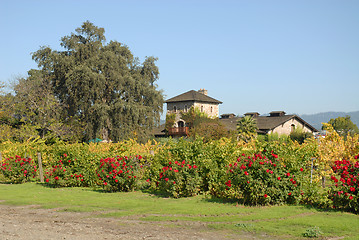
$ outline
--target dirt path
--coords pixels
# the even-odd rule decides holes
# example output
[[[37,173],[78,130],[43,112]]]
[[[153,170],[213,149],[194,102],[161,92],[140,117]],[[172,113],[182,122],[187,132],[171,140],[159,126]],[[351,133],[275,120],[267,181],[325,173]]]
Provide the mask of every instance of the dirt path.
[[[38,239],[36,240],[61,239],[81,240],[102,239],[184,239],[188,240],[197,239],[211,239],[215,240],[222,239],[268,239],[268,236],[256,236],[242,232],[238,235],[231,234],[224,232],[211,230],[205,223],[195,222],[175,222],[171,221],[163,222],[154,222],[135,220],[123,218],[98,218],[94,217],[97,213],[62,212],[56,209],[42,209],[35,206],[14,206],[0,205],[0,240],[7,240]]]

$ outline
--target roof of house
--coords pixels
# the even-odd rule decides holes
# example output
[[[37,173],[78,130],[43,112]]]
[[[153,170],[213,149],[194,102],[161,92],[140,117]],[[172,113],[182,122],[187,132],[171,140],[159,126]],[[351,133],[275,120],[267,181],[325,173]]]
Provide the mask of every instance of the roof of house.
[[[316,129],[297,115],[285,115],[281,116],[257,116],[253,118],[256,120],[258,129],[258,133],[265,133],[269,131],[274,129],[279,126],[293,118],[300,122],[305,126],[312,130],[314,132],[318,132],[318,130]],[[237,122],[241,117],[234,117],[236,118],[226,119],[220,119],[223,124],[230,130],[236,130]]]
[[[166,103],[179,102],[191,101],[204,102],[211,103],[222,104],[222,102],[199,92],[194,90],[190,90],[190,91],[184,93],[169,99],[165,101]]]

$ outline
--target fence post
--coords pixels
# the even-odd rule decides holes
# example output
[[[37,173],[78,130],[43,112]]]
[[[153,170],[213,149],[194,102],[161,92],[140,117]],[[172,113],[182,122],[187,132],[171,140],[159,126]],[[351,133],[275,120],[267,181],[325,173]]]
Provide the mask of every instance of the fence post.
[[[311,161],[312,159],[311,166],[311,177],[310,182],[312,185],[313,171],[313,166],[314,168],[313,164],[314,158],[315,157],[312,157]]]
[[[322,187],[325,188],[325,176],[322,176]]]
[[[43,183],[44,181],[43,171],[42,166],[41,153],[37,152],[39,153],[37,153],[38,161],[40,176],[40,182]]]

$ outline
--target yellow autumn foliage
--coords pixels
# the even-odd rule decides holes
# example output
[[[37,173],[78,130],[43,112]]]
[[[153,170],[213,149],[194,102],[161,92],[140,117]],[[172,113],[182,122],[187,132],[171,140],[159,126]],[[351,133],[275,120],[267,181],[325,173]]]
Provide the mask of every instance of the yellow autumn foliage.
[[[331,125],[327,123],[323,123],[324,126],[327,132],[325,138],[320,138],[318,141],[318,162],[320,166],[323,171],[323,175],[328,175],[332,173],[331,167],[335,161],[345,159],[350,161],[354,161],[354,157],[359,151],[359,135],[357,134],[353,136],[348,135],[346,138],[338,134]]]

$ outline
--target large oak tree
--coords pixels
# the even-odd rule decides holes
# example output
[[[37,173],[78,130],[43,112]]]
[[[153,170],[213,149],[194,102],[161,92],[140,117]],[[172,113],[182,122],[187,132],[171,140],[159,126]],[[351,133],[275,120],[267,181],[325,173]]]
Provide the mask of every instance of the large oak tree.
[[[142,64],[133,55],[127,46],[116,41],[105,42],[104,30],[87,21],[83,23],[81,27],[76,29],[76,33],[61,38],[61,45],[65,50],[57,51],[47,47],[42,47],[31,56],[38,64],[43,78],[51,82],[54,94],[63,109],[63,118],[75,118],[84,124],[84,135],[86,140],[98,137],[103,139],[116,141],[133,137],[145,137],[149,135],[154,125],[159,121],[163,103],[163,95],[155,83],[159,75],[159,71],[155,63],[157,59],[153,57],[147,57]]]

